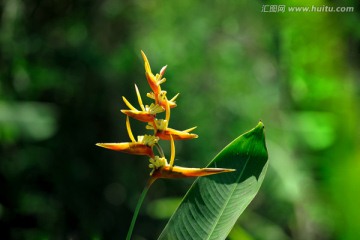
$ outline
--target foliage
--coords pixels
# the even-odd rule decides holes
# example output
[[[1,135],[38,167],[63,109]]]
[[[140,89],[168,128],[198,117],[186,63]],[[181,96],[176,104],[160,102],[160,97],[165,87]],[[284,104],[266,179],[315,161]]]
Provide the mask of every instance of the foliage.
[[[208,167],[223,167],[236,169],[234,173],[221,174],[197,179],[188,192],[177,210],[173,215],[158,239],[225,239],[241,214],[253,199],[257,193],[261,185],[265,175],[268,164],[267,163],[268,158],[263,130],[264,126],[261,121],[255,128],[237,138],[221,151],[209,165]]]

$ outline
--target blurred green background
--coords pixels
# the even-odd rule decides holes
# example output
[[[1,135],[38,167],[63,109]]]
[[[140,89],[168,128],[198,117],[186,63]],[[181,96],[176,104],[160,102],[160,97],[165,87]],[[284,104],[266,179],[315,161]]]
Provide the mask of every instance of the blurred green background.
[[[171,127],[182,130],[197,125],[198,140],[176,142],[176,165],[204,167],[222,148],[239,135],[255,126],[260,119],[264,122],[270,159],[270,168],[259,194],[241,217],[228,237],[231,240],[243,239],[286,240],[360,239],[360,132],[357,120],[360,116],[360,27],[359,0],[321,1],[259,1],[241,0],[197,2],[193,1],[121,0],[2,0],[0,4],[1,15],[0,46],[0,239],[124,239],[138,198],[149,174],[147,158],[122,154],[96,147],[94,143],[129,141],[125,129],[125,118],[119,110],[127,107],[122,101],[123,95],[136,106],[134,83],[138,85],[145,103],[151,103],[144,95],[150,90],[146,82],[140,50],[146,51],[154,73],[167,63],[166,81],[163,85],[171,98],[177,91],[181,93],[171,117]],[[144,202],[134,232],[134,239],[156,239],[173,211],[194,180],[161,180],[155,183]],[[264,5],[280,5],[291,6],[353,6],[355,11],[344,13],[322,13],[261,12]],[[145,133],[144,125],[132,121],[134,135]]]

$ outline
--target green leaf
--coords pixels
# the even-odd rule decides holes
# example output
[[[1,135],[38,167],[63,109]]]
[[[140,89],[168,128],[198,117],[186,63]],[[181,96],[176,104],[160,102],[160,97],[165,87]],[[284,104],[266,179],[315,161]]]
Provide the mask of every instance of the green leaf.
[[[190,188],[180,205],[167,224],[159,238],[168,240],[177,239],[225,239],[241,214],[253,199],[257,193],[262,183],[266,172],[268,155],[265,143],[264,126],[261,121],[255,128],[237,138],[220,152],[211,162],[208,167],[215,167],[236,169],[236,172],[218,174],[206,177],[198,178]]]

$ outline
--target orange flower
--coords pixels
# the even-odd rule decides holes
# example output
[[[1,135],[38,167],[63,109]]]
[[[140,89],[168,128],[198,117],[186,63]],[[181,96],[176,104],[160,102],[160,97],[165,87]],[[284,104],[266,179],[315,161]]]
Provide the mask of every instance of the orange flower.
[[[124,109],[120,111],[127,115],[126,122],[127,131],[131,142],[109,143],[97,143],[96,145],[105,148],[130,154],[141,155],[146,155],[150,157],[149,162],[149,166],[152,170],[150,174],[152,181],[158,178],[173,178],[198,177],[210,175],[219,173],[235,171],[234,169],[212,168],[189,168],[178,166],[174,166],[175,154],[175,140],[183,140],[197,138],[198,135],[191,133],[196,127],[181,131],[168,127],[170,119],[170,109],[177,106],[175,101],[179,94],[176,94],[172,99],[168,100],[166,96],[167,92],[161,89],[160,85],[167,80],[163,78],[167,65],[161,69],[159,74],[154,75],[151,70],[150,64],[144,52],[140,51],[145,63],[145,74],[149,85],[152,91],[146,95],[156,102],[148,106],[143,104],[138,88],[135,84],[135,88],[140,110],[136,109],[124,96],[123,100],[129,109]],[[129,116],[137,120],[149,123],[145,128],[154,130],[154,134],[150,135],[138,136],[137,142],[132,133],[130,125]],[[165,157],[162,148],[158,143],[159,139],[169,140],[171,145],[171,154],[169,164]],[[165,119],[157,119],[155,115],[165,111]],[[160,155],[160,156],[155,155],[153,149],[155,145]]]
[[[159,119],[155,119],[153,123],[146,126],[147,129],[156,131],[155,132],[155,136],[156,136],[163,140],[170,140],[170,136],[172,136],[174,140],[188,140],[198,138],[198,135],[190,132],[197,128],[193,127],[182,131],[167,127],[168,122],[167,120]]]
[[[179,93],[174,96],[171,100],[168,100],[166,97],[167,92],[162,90],[159,94],[155,94],[154,92],[148,93],[147,92],[147,97],[148,97],[155,100],[155,103],[161,106],[165,109],[166,108],[166,104],[169,104],[170,108],[173,108],[177,106],[176,102],[175,101],[176,99],[179,95]]]
[[[170,128],[166,128],[165,130],[158,130],[155,135],[161,139],[164,140],[170,140],[170,136],[171,136],[175,139],[173,140],[187,140],[191,139],[198,138],[198,136],[197,134],[189,133],[191,131],[195,129],[197,127],[194,127],[189,129],[181,131]]]
[[[149,85],[153,92],[147,94],[148,97],[154,99],[156,104],[160,105],[161,106],[165,109],[167,103],[165,102],[169,102],[170,107],[172,108],[176,107],[175,99],[177,98],[179,94],[173,97],[170,101],[166,99],[166,91],[162,91],[160,85],[166,81],[166,78],[162,78],[164,74],[167,67],[168,66],[165,66],[161,69],[159,74],[154,75],[151,70],[150,64],[144,52],[142,50],[141,52],[142,56],[145,63],[145,74]]]
[[[235,171],[235,169],[215,168],[188,168],[184,167],[174,166],[172,168],[169,166],[165,166],[163,167],[155,170],[152,175],[153,178],[182,178],[197,177],[201,177],[216,174]]]
[[[130,154],[139,155],[146,155],[152,158],[155,156],[153,152],[153,146],[158,142],[159,138],[155,136],[150,135],[138,136],[138,140],[136,141],[132,133],[129,120],[129,118],[127,115],[126,124],[126,125],[129,137],[130,138],[132,142],[110,143],[98,143],[96,144],[97,146],[105,148]]]
[[[167,66],[165,66],[160,70],[160,74],[156,74],[156,76],[155,77],[151,70],[150,64],[144,52],[142,50],[141,52],[142,56],[145,63],[145,74],[148,82],[151,88],[155,94],[156,95],[160,94],[161,90],[160,84],[161,84],[166,81],[166,79],[162,77],[166,70]]]
[[[135,84],[135,88],[139,104],[141,108],[141,112],[130,104],[130,102],[124,97],[123,96],[123,100],[125,103],[130,109],[131,110],[121,110],[121,112],[137,120],[144,122],[153,122],[155,119],[156,114],[164,111],[164,109],[160,106],[152,103],[149,107],[148,105],[144,106],[138,89],[136,85]]]
[[[146,155],[150,157],[153,157],[154,155],[152,148],[149,146],[140,142],[123,142],[119,143],[97,143],[96,145],[100,147],[106,148],[111,150],[118,151],[125,153],[136,155]]]
[[[193,127],[182,131],[167,127],[170,120],[170,108],[168,104],[166,106],[166,116],[165,120],[161,119],[155,119],[153,123],[146,126],[147,129],[154,129],[155,131],[155,136],[156,136],[163,140],[170,140],[170,136],[175,140],[186,140],[191,139],[198,138],[198,134],[189,133],[192,131],[197,127]]]
[[[150,175],[153,179],[152,181],[158,178],[178,178],[199,177],[206,176],[215,174],[235,171],[235,169],[213,168],[191,168],[176,166],[174,166],[175,153],[175,149],[174,140],[171,134],[170,136],[171,150],[170,163],[168,163],[165,157],[161,157],[155,156],[154,158],[150,158],[150,162],[149,167],[152,168]]]

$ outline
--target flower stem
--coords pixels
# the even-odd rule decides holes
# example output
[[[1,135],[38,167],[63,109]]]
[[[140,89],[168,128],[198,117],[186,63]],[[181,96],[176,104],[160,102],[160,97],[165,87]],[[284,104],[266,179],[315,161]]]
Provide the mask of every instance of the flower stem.
[[[133,230],[135,225],[136,220],[140,210],[142,204],[149,189],[151,185],[156,179],[152,177],[151,176],[144,188],[137,203],[132,219],[127,235],[126,240],[130,240],[132,235]]]
[[[164,158],[165,156],[163,150],[159,144],[157,142],[155,145],[160,155],[160,156]]]

